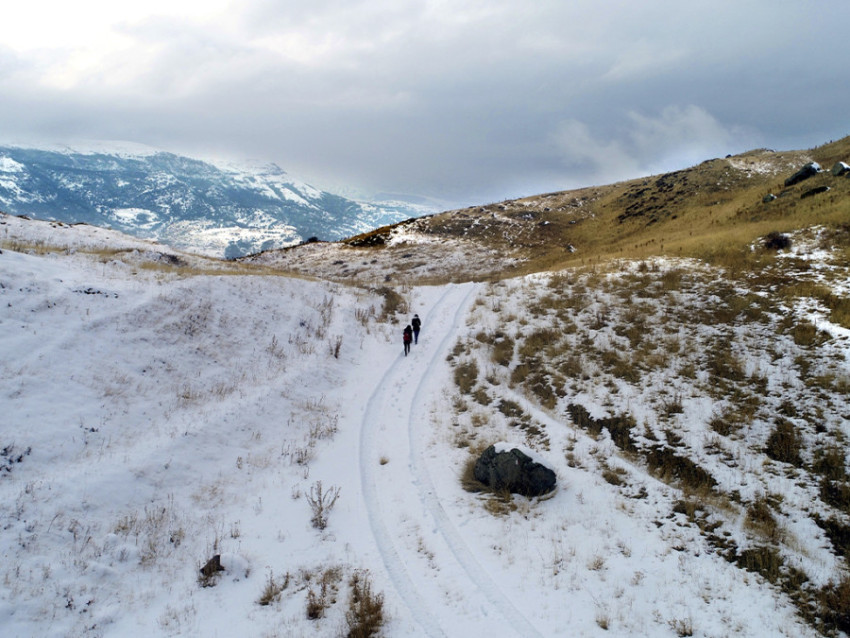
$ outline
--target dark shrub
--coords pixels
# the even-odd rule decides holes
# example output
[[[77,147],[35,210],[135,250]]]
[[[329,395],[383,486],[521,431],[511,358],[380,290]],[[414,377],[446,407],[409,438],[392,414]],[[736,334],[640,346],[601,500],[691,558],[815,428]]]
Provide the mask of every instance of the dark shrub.
[[[775,548],[764,546],[754,548],[742,551],[737,558],[738,565],[749,571],[758,573],[770,582],[775,584],[780,578],[783,561],[781,556]]]
[[[820,496],[824,502],[842,511],[850,511],[850,484],[843,481],[832,481],[825,478],[821,481],[820,490]]]
[[[765,499],[758,499],[747,508],[745,521],[749,527],[771,540],[777,540],[779,530],[777,522],[770,507]]]
[[[497,334],[493,347],[491,358],[493,362],[501,366],[508,367],[513,359],[514,349],[514,340],[509,336],[502,334]]]
[[[800,454],[801,444],[801,440],[792,423],[785,419],[779,418],[776,422],[776,426],[768,439],[765,451],[768,456],[777,461],[789,463],[798,467],[802,465],[802,460]]]
[[[764,243],[764,248],[771,250],[777,250],[786,249],[791,246],[791,240],[787,235],[777,232],[771,232],[766,236]]]
[[[819,604],[822,617],[829,627],[833,627],[845,632],[850,632],[850,580],[846,577],[836,584],[831,582],[820,590],[820,597]]]
[[[845,456],[839,447],[830,447],[818,452],[813,466],[813,470],[827,479],[835,481],[846,480],[847,476],[845,465]]]
[[[836,552],[845,558],[845,560],[850,561],[850,526],[845,525],[835,518],[823,519],[819,515],[814,515],[813,518],[816,523],[824,532],[832,544]]]
[[[523,415],[523,411],[520,405],[514,401],[507,399],[501,399],[498,406],[498,410],[507,417],[514,417],[518,418]]]
[[[458,365],[454,371],[454,381],[463,394],[469,394],[477,382],[479,370],[477,364],[474,360],[470,360]]]
[[[647,462],[651,471],[664,480],[677,480],[687,487],[696,490],[710,490],[716,486],[716,480],[704,469],[689,459],[678,455],[669,448],[659,446],[650,449],[645,452]]]
[[[583,429],[594,435],[599,435],[603,428],[608,430],[613,442],[621,449],[625,451],[636,451],[636,446],[631,435],[631,429],[636,426],[634,418],[629,415],[621,415],[609,418],[595,419],[590,414],[583,406],[575,404],[569,404],[567,410],[574,423]]]

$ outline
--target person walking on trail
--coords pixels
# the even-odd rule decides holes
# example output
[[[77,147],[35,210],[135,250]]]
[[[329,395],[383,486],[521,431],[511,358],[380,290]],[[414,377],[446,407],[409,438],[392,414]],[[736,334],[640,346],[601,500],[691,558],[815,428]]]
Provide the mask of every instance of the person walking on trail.
[[[412,329],[409,324],[404,328],[403,335],[404,353],[406,357],[410,351],[411,344],[412,338]]]
[[[421,321],[418,315],[419,314],[415,314],[411,322],[413,331],[414,340],[414,344],[418,344],[418,338],[421,327]]]

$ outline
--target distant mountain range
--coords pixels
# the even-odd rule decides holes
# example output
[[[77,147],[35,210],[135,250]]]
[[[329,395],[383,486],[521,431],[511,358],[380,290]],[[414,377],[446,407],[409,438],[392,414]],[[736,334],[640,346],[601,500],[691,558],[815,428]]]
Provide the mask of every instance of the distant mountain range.
[[[232,258],[300,243],[312,239],[337,240],[409,218],[435,212],[426,206],[400,201],[367,203],[344,198],[297,181],[276,165],[224,165],[159,151],[115,150],[84,151],[68,149],[53,150],[0,146],[0,210],[7,213],[72,223],[81,222],[114,229],[140,237],[154,239],[185,250],[218,257]]]

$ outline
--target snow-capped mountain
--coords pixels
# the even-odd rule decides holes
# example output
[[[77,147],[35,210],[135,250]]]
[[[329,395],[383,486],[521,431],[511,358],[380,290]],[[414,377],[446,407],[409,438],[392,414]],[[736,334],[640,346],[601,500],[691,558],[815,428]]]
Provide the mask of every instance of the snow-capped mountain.
[[[299,243],[313,237],[324,240],[336,240],[432,211],[426,207],[400,202],[364,203],[341,197],[300,182],[274,164],[256,165],[218,164],[160,151],[106,149],[90,151],[0,147],[0,210],[13,214],[72,223],[82,222],[107,227],[207,255],[229,258]]]

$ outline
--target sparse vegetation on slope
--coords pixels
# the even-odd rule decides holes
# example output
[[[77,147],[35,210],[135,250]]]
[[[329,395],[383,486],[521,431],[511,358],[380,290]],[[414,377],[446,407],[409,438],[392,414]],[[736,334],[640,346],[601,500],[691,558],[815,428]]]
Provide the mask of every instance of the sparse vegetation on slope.
[[[521,436],[531,448],[551,453],[560,436],[553,424],[531,419],[505,391],[511,388],[566,429],[573,428],[589,438],[591,452],[580,456],[573,440],[563,451],[570,466],[591,470],[628,498],[646,498],[644,473],[669,485],[679,497],[671,512],[682,513],[714,552],[741,568],[761,575],[793,601],[801,617],[827,635],[845,628],[849,620],[839,610],[845,581],[850,495],[845,446],[850,413],[845,402],[850,381],[847,356],[847,326],[840,308],[846,302],[850,271],[846,255],[846,229],[825,227],[789,234],[789,248],[781,254],[759,242],[731,267],[685,260],[614,261],[604,265],[494,284],[477,305],[470,321],[480,327],[475,339],[458,343],[453,360],[460,403],[480,392],[503,398],[455,417],[468,439]],[[824,535],[837,564],[825,579],[822,541]],[[609,459],[593,454],[593,445],[609,446]],[[484,376],[467,374],[476,363],[487,366]]]

